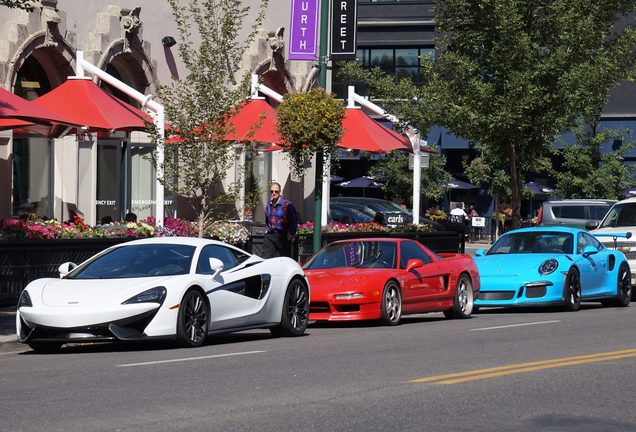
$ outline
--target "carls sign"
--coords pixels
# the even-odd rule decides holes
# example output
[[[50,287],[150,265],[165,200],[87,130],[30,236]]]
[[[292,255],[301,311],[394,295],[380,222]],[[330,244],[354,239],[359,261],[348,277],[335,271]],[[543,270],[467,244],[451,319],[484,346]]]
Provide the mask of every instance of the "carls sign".
[[[355,60],[356,56],[356,41],[357,19],[357,0],[333,0],[331,6],[331,43],[330,52],[332,60]]]

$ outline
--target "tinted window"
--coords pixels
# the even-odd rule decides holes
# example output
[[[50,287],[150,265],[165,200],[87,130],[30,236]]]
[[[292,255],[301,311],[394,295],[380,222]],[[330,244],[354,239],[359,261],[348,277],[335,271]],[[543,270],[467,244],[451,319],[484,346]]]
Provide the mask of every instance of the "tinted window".
[[[426,253],[419,244],[411,241],[403,241],[400,245],[400,268],[405,269],[407,265],[409,259],[419,259],[425,264],[429,263],[433,261]]]
[[[610,206],[589,206],[590,218],[591,219],[596,220],[600,220],[604,217],[608,210],[609,210]]]
[[[248,256],[232,249],[218,245],[208,245],[203,248],[198,260],[196,272],[200,274],[207,274],[211,273],[211,270],[209,262],[209,258],[216,258],[222,261],[224,266],[223,271],[227,270],[236,266],[247,259]]]
[[[565,232],[530,231],[503,235],[488,251],[486,255],[503,254],[549,253],[563,254],[566,253],[570,254],[573,253],[573,235]]]
[[[392,242],[378,241],[357,241],[353,242],[339,242],[333,243],[327,246],[320,251],[306,264],[304,268],[309,269],[319,269],[349,267],[362,268],[395,268],[396,258],[396,243]]]
[[[622,204],[617,204],[612,207],[603,221],[600,226],[601,228],[606,227],[613,227],[636,226],[636,203],[626,203]]]
[[[585,206],[564,206],[559,208],[559,217],[563,218],[582,219],[586,219],[585,212]],[[555,207],[555,215],[558,213]]]
[[[194,246],[166,244],[148,244],[146,245],[133,245],[116,248],[106,254],[94,259],[66,277],[72,279],[109,279],[174,275],[185,274],[189,272],[193,254],[195,250]]]

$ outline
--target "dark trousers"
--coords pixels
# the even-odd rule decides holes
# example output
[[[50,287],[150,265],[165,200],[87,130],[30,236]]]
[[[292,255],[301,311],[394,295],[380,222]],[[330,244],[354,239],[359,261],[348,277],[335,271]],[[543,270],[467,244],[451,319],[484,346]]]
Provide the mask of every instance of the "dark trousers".
[[[291,257],[291,243],[287,237],[287,232],[280,231],[278,232],[266,233],[264,238],[263,249],[263,258],[270,258],[282,256]]]

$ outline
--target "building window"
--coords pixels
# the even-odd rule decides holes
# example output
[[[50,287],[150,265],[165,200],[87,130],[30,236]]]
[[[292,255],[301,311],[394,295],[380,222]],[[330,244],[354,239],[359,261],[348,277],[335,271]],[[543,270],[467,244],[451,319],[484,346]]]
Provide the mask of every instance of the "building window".
[[[366,48],[358,49],[356,61],[366,68],[380,67],[386,73],[395,77],[396,82],[403,78],[410,77],[413,82],[417,85],[421,84],[423,80],[423,72],[420,62],[435,59],[435,47],[409,47],[407,48]],[[358,82],[344,80],[346,79],[338,74],[338,61],[333,66],[334,72],[332,83],[332,91],[339,98],[347,99],[347,86],[354,85],[358,94],[368,94],[367,88]]]

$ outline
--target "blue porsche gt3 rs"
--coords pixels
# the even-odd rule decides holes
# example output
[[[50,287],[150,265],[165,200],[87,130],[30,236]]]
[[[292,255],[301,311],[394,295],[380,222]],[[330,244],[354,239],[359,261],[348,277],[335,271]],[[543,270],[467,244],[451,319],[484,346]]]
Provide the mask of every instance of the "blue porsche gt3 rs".
[[[481,292],[475,302],[475,307],[504,307],[554,305],[563,305],[564,309],[574,311],[579,309],[581,301],[600,301],[605,305],[628,306],[631,298],[630,268],[622,252],[607,248],[591,234],[581,229],[561,227],[534,227],[510,231],[499,238],[486,253],[482,248],[476,252],[475,260],[481,277]],[[614,237],[629,237],[628,233],[610,235]]]

